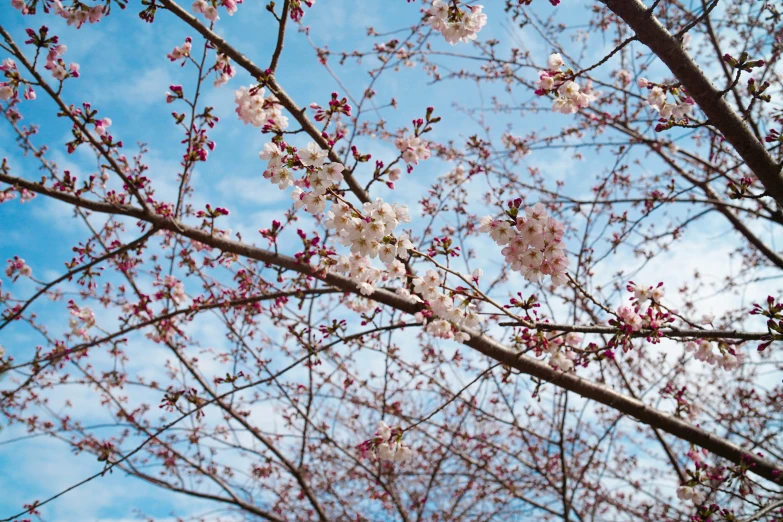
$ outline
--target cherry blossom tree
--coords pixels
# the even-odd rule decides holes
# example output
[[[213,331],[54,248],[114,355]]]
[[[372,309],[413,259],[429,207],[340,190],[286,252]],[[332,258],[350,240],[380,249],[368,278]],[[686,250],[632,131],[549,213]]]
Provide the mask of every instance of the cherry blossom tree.
[[[316,26],[342,16],[338,0],[279,0],[254,7],[239,0],[61,2],[57,0],[13,0],[0,11],[0,100],[8,132],[0,172],[0,219],[6,235],[44,209],[68,209],[47,220],[73,219],[81,235],[66,258],[33,255],[27,238],[11,241],[0,292],[0,406],[6,432],[27,432],[0,444],[22,445],[40,435],[56,439],[99,468],[56,494],[13,499],[17,509],[0,520],[36,520],[77,488],[119,473],[212,506],[210,520],[362,520],[783,521],[783,358],[783,292],[779,289],[783,216],[783,100],[780,58],[783,51],[783,13],[774,1],[603,0],[595,2],[507,0],[484,6],[464,0],[383,1],[396,15],[378,27],[349,27],[364,35],[354,47],[336,50],[318,41]],[[72,61],[69,43],[110,23],[176,38],[176,45],[160,51],[177,83],[155,85],[170,111],[147,123],[181,140],[173,170],[152,168],[145,134],[127,136],[100,100],[83,99],[89,69]],[[282,208],[271,220],[255,221],[200,174],[220,161],[221,130],[257,137],[252,163],[242,164],[254,181],[231,184],[235,194],[258,189]],[[285,84],[285,69],[333,78],[316,99],[299,99],[298,86]],[[269,54],[253,48],[252,38],[231,38],[242,25],[273,36]],[[417,80],[422,95],[394,98],[397,84]],[[286,51],[293,40],[309,47],[309,53]],[[78,173],[66,161],[92,165]]]

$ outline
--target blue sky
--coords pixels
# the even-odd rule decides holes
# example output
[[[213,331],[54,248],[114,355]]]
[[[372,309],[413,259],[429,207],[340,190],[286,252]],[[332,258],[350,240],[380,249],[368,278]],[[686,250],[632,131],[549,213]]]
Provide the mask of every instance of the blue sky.
[[[165,54],[191,36],[198,45],[195,32],[161,11],[152,26],[137,18],[138,3],[78,32],[52,16],[21,17],[7,2],[0,3],[0,19],[18,42],[24,41],[24,28],[47,24],[69,48],[63,59],[80,63],[82,78],[66,82],[64,97],[68,103],[92,102],[94,108],[113,120],[112,134],[125,142],[126,154],[132,154],[136,140],[149,144],[149,175],[160,194],[174,194],[182,137],[174,128],[170,112],[179,109],[164,102],[169,84],[192,85],[193,70],[170,63]],[[250,77],[241,70],[224,88],[206,90],[206,102],[222,120],[210,134],[218,147],[197,170],[194,180],[196,208],[208,201],[232,210],[226,226],[251,238],[290,205],[289,194],[270,187],[261,177],[263,165],[256,155],[267,140],[258,130],[241,124],[234,115],[233,91],[250,83]],[[0,431],[0,519],[15,512],[23,501],[46,497],[101,469],[91,456],[74,456],[63,443],[43,438],[4,444],[24,434],[18,428]],[[0,206],[0,259],[23,256],[44,281],[57,276],[71,256],[71,247],[89,236],[83,226],[70,218],[70,210],[63,205],[40,198],[20,206],[17,201]],[[173,495],[116,472],[78,489],[44,509],[45,520],[56,522],[97,520],[118,522],[132,518],[136,507],[157,518],[205,513],[215,506]],[[467,82],[446,82],[432,86],[419,67],[386,76],[379,87],[378,104],[384,104],[394,96],[400,103],[399,109],[382,109],[392,131],[421,115],[430,104],[445,118],[432,134],[433,139],[462,141],[477,128],[467,115],[450,110],[444,99],[469,106],[484,104],[494,95],[505,96],[501,85],[478,88]],[[320,0],[313,9],[308,9],[304,21],[315,44],[337,51],[369,47],[364,28],[371,25],[380,33],[407,27],[419,19],[418,5],[398,0]],[[303,34],[291,26],[277,78],[301,107],[313,102],[325,104],[333,90],[345,94],[336,82],[314,59],[314,51]],[[275,27],[262,2],[251,1],[241,5],[235,17],[222,16],[216,30],[257,63],[266,68],[276,35]],[[25,121],[43,124],[36,141],[52,146],[51,158],[83,179],[94,169],[94,159],[83,153],[66,156],[62,144],[69,139],[69,124],[51,117],[54,105],[40,92],[36,102],[23,104]],[[608,167],[603,155],[593,155],[578,163],[564,152],[532,154],[531,159],[548,177],[567,180],[574,195],[588,188],[593,179],[592,172]],[[448,166],[434,160],[420,164],[412,175],[403,177],[394,193],[376,184],[374,195],[407,203],[414,209],[419,196]],[[479,36],[483,39],[498,37],[509,48],[510,34],[522,40],[543,64],[551,50],[528,33],[497,22],[505,18],[497,4],[486,7],[491,22]],[[12,129],[0,124],[0,156],[8,156],[16,174],[34,180],[37,164],[21,156],[13,143]],[[515,117],[488,113],[488,120],[499,132],[507,121],[515,120],[515,135],[543,125],[556,129],[570,117],[558,115],[529,116],[529,122]],[[0,332],[0,343],[21,359],[40,341],[21,326]],[[344,84],[355,97],[367,85],[370,59],[361,65],[334,66]],[[36,310],[52,329],[65,329],[64,303],[39,303]],[[358,141],[360,150],[386,162],[397,156],[392,144],[363,138]],[[84,397],[79,409],[80,416],[100,425],[101,415],[88,406],[95,397]],[[579,8],[557,13],[565,23],[578,23],[586,13]],[[30,282],[20,281],[11,288],[23,296],[35,290]],[[681,266],[696,265],[686,251],[677,261]],[[541,0],[536,7],[545,17],[554,9]],[[436,38],[436,48],[454,50]],[[618,255],[618,261],[632,259],[627,252]],[[441,64],[454,63],[443,57]],[[733,248],[728,243],[720,252]]]

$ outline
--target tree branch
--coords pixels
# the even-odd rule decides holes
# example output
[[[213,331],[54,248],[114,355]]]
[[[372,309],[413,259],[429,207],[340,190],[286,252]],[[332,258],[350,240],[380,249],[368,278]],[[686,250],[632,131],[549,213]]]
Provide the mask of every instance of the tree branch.
[[[663,61],[686,89],[688,95],[694,99],[714,127],[721,132],[779,205],[783,206],[783,175],[780,167],[738,114],[734,111],[677,40],[648,10],[640,0],[601,0],[609,9],[622,19],[634,30],[639,41],[644,44]]]

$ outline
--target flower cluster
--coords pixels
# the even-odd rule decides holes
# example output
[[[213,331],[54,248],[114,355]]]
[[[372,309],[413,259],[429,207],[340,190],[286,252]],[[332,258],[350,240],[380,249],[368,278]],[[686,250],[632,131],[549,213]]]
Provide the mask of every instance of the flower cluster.
[[[217,77],[212,85],[215,87],[219,87],[226,84],[236,73],[236,69],[230,65],[230,60],[228,56],[222,53],[217,52],[216,62],[212,69],[216,71]]]
[[[203,14],[205,18],[215,23],[219,18],[217,9],[218,5],[224,6],[231,17],[236,13],[238,4],[242,3],[242,0],[221,0],[218,2],[214,0],[195,0],[192,5],[192,8],[194,12]]]
[[[637,285],[633,281],[629,281],[627,288],[628,291],[633,293],[632,301],[634,301],[638,304],[640,308],[644,309],[648,301],[651,301],[655,303],[661,303],[665,293],[663,287],[663,282],[660,282],[656,287],[650,286],[646,287]]]
[[[610,319],[608,323],[617,328],[618,332],[609,343],[610,347],[620,346],[625,353],[633,348],[632,338],[639,336],[636,332],[646,330],[645,335],[647,341],[651,343],[659,343],[662,336],[661,329],[670,325],[676,320],[676,316],[661,304],[664,294],[663,283],[659,283],[656,287],[650,286],[640,286],[630,280],[626,288],[632,294],[630,298],[631,304],[618,307],[615,313],[615,318]]]
[[[328,219],[325,224],[327,228],[335,230],[339,242],[345,246],[350,247],[351,252],[372,258],[379,257],[383,263],[390,263],[397,257],[405,261],[409,256],[408,250],[414,247],[405,234],[396,239],[392,234],[399,224],[411,222],[407,206],[387,203],[377,197],[375,202],[367,202],[363,204],[361,214],[351,207],[343,203],[334,204],[328,213]]]
[[[246,124],[250,124],[256,127],[262,128],[265,132],[272,129],[279,130],[285,130],[288,126],[288,119],[282,112],[277,98],[272,94],[265,98],[265,89],[256,87],[252,88],[242,87],[235,92],[236,111],[240,119]]]
[[[386,203],[378,197],[375,202],[365,202],[360,210],[344,202],[336,202],[329,209],[325,226],[334,231],[337,241],[350,248],[352,256],[338,258],[334,270],[348,275],[355,280],[362,294],[371,295],[374,290],[374,285],[381,277],[381,272],[371,266],[371,260],[378,257],[387,265],[387,272],[393,277],[403,277],[405,267],[395,258],[408,259],[408,252],[413,246],[407,236],[394,237],[393,233],[399,224],[411,222],[407,206]],[[326,210],[328,190],[342,181],[345,166],[336,162],[326,163],[328,153],[312,142],[300,150],[281,142],[266,143],[259,155],[260,159],[268,162],[263,175],[282,190],[290,186],[296,186],[291,194],[295,208],[304,208],[308,213],[319,214]]]
[[[353,253],[348,256],[340,256],[331,270],[345,275],[357,282],[360,293],[365,296],[370,296],[375,290],[376,283],[381,280],[402,279],[406,272],[404,264],[397,259],[393,259],[387,263],[387,271],[385,272],[372,266],[370,257],[362,255],[358,253]]]
[[[695,103],[692,98],[684,93],[682,88],[669,88],[665,86],[656,85],[641,77],[636,84],[641,88],[648,88],[649,90],[647,101],[648,105],[660,114],[661,118],[668,120],[671,118],[678,119],[682,119],[687,118]],[[675,99],[675,103],[667,103],[667,93],[671,93]]]
[[[458,42],[468,42],[476,39],[477,35],[487,22],[487,15],[482,12],[484,6],[480,5],[469,6],[463,11],[459,6],[459,2],[454,2],[450,5],[441,0],[434,0],[431,7],[425,12],[428,16],[427,22],[436,31],[441,33],[449,44],[454,45]]]
[[[94,124],[96,133],[102,137],[107,136],[108,129],[112,124],[112,120],[107,117],[99,120],[96,120]]]
[[[79,65],[76,63],[72,63],[67,67],[61,56],[65,54],[67,47],[61,44],[50,46],[50,48],[46,59],[45,69],[50,70],[54,78],[61,81],[69,77],[75,78],[79,77]]]
[[[641,330],[644,324],[644,320],[642,316],[637,313],[637,309],[627,306],[622,306],[617,309],[618,319],[622,322],[626,330],[635,331]]]
[[[167,54],[167,58],[173,62],[178,60],[182,60],[181,65],[184,66],[186,62],[185,58],[190,57],[190,53],[192,49],[192,37],[186,37],[185,41],[182,46],[176,47],[169,53]]]
[[[694,352],[694,359],[713,365],[716,365],[727,371],[738,368],[742,363],[744,359],[743,355],[737,353],[732,349],[723,347],[719,342],[717,353],[713,349],[713,343],[705,339],[699,339],[695,341],[690,341],[685,344],[685,348],[686,352]]]
[[[426,143],[420,138],[412,135],[407,137],[399,137],[395,139],[394,143],[397,149],[402,153],[402,157],[406,164],[411,165],[417,165],[420,160],[426,160],[430,158],[431,152]]]
[[[173,276],[166,276],[163,281],[157,281],[153,283],[154,286],[162,288],[155,294],[155,299],[160,300],[166,297],[171,297],[174,303],[178,305],[186,301],[187,299],[183,283]]]
[[[263,176],[283,190],[296,184],[296,190],[291,194],[297,208],[305,207],[308,212],[315,214],[325,211],[326,200],[325,195],[330,187],[342,181],[344,166],[339,163],[325,163],[327,153],[314,143],[310,143],[304,150],[300,151],[283,143],[279,144],[273,142],[265,144],[264,148],[259,154],[260,159],[268,162]],[[301,179],[294,180],[296,170],[304,170],[305,174]],[[306,193],[302,188],[311,189]]]
[[[556,332],[552,332],[548,337],[547,342],[547,351],[550,355],[548,363],[551,367],[555,368],[564,372],[569,372],[574,369],[577,358],[577,354],[572,348],[578,348],[582,341],[582,335],[571,332],[564,336]]]
[[[703,503],[706,499],[706,495],[698,490],[694,487],[684,485],[679,487],[676,493],[678,498],[682,500],[690,500],[693,504],[698,506]]]
[[[16,89],[18,88],[20,76],[19,75],[16,64],[11,58],[6,58],[0,66],[0,70],[5,74],[3,75],[11,81],[5,82],[0,82],[0,101],[6,101],[16,96]],[[32,100],[35,96],[31,86],[28,92],[32,92]]]
[[[465,297],[455,300],[451,292],[447,293],[441,290],[444,285],[440,274],[434,270],[428,270],[423,277],[418,277],[413,281],[414,291],[422,297],[429,306],[435,319],[426,323],[425,330],[436,337],[447,339],[453,339],[459,342],[469,341],[469,335],[461,331],[459,327],[472,328],[478,327],[483,321],[469,298]]]
[[[509,203],[509,209],[505,213],[514,220],[494,219],[489,215],[481,219],[479,231],[489,233],[491,238],[500,246],[505,246],[501,251],[511,269],[521,273],[529,282],[537,282],[549,275],[554,286],[560,286],[567,281],[566,273],[568,262],[563,241],[564,229],[563,225],[553,217],[548,216],[544,206],[540,203],[524,208],[525,216],[518,215],[522,200],[518,199]]]
[[[71,300],[68,306],[71,316],[69,320],[69,326],[71,329],[71,334],[81,338],[85,341],[89,341],[90,338],[87,332],[87,330],[95,325],[96,321],[94,313],[89,307],[80,307]]]
[[[553,103],[553,111],[564,114],[572,114],[583,108],[587,108],[591,102],[595,101],[600,93],[592,89],[592,83],[588,80],[583,89],[574,81],[575,75],[571,69],[562,70],[564,62],[560,54],[551,54],[548,60],[548,70],[539,72],[539,78],[536,82],[536,94],[540,96],[551,94],[555,96]]]
[[[71,8],[65,9],[59,0],[54,0],[53,5],[55,14],[65,19],[68,26],[75,26],[78,30],[85,22],[96,23],[100,21],[104,14],[104,5],[98,5],[91,7],[84,4],[74,4]],[[11,4],[25,12],[24,2],[20,0],[19,2]],[[18,7],[20,3],[22,7]]]
[[[413,455],[412,449],[402,443],[402,429],[398,427],[389,427],[384,421],[379,421],[376,431],[375,437],[364,442],[358,447],[363,457],[371,453],[377,456],[379,459],[389,461],[401,463],[409,461]]]
[[[9,277],[16,277],[20,276],[27,277],[32,277],[32,270],[30,266],[26,264],[25,260],[16,256],[15,255],[13,260],[8,260],[8,266],[5,271],[6,275]]]
[[[406,223],[410,221],[407,207],[389,204],[378,198],[374,203],[364,203],[361,214],[353,208],[343,203],[334,204],[330,209],[325,226],[329,229],[335,230],[337,239],[341,244],[350,248],[351,256],[341,256],[333,267],[334,271],[346,275],[355,281],[361,293],[366,296],[372,295],[375,289],[375,284],[381,279],[403,279],[406,273],[405,266],[397,257],[404,260],[409,257],[408,250],[414,247],[405,233],[397,237],[391,235],[399,223]],[[377,257],[385,264],[387,269],[385,273],[371,266],[371,260]],[[402,296],[410,297],[407,293]]]

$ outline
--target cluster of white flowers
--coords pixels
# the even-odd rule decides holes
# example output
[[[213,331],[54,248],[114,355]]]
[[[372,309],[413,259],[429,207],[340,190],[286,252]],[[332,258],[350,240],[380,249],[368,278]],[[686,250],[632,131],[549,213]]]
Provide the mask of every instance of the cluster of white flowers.
[[[0,362],[6,355],[6,350],[1,344],[0,347]]]
[[[539,78],[536,83],[537,88],[535,92],[538,95],[554,94],[553,111],[565,114],[574,114],[580,109],[587,108],[591,102],[595,101],[600,93],[592,89],[592,83],[589,79],[582,88],[567,76],[571,71],[561,72],[564,62],[560,54],[551,54],[548,60],[548,70],[539,72]]]
[[[94,124],[96,133],[100,136],[104,136],[108,134],[108,129],[113,123],[110,118],[106,117],[96,121]]]
[[[672,117],[676,119],[681,119],[687,117],[690,113],[694,104],[694,100],[688,96],[680,96],[677,103],[667,103],[667,92],[659,86],[652,85],[644,78],[640,78],[637,83],[640,88],[649,88],[647,101],[648,105],[659,113],[662,118],[668,119]]]
[[[391,279],[404,278],[405,266],[396,258],[407,259],[413,246],[406,233],[396,238],[393,234],[399,224],[411,222],[408,206],[387,203],[378,197],[374,202],[365,202],[360,210],[343,202],[336,202],[329,208],[325,225],[329,230],[334,230],[337,241],[350,248],[351,256],[341,256],[333,268],[336,272],[345,274],[355,280],[362,294],[368,296],[374,292],[376,283],[382,278]],[[297,150],[273,143],[267,143],[258,156],[268,163],[263,175],[282,190],[295,185],[291,195],[295,206],[315,215],[325,212],[327,203],[326,195],[330,187],[340,183],[343,178],[344,165],[336,162],[326,163],[328,153],[312,142],[303,149]],[[371,266],[371,260],[377,257],[386,265],[386,273]],[[297,179],[297,171],[304,173]]]
[[[408,206],[388,203],[377,197],[375,202],[367,202],[362,205],[362,218],[350,207],[342,203],[333,205],[328,214],[328,219],[325,224],[327,228],[335,230],[341,244],[350,247],[351,252],[372,258],[379,257],[383,263],[391,263],[398,255],[403,261],[409,257],[408,251],[414,247],[405,233],[396,239],[392,234],[400,223],[406,223],[410,222]]]
[[[340,256],[331,270],[346,275],[357,282],[359,290],[362,295],[369,296],[375,291],[376,283],[383,279],[387,280],[404,278],[405,272],[405,267],[403,263],[398,260],[394,259],[387,264],[388,271],[386,272],[372,266],[372,260],[367,256],[356,253],[353,253],[348,256]],[[368,310],[361,309],[363,312]]]
[[[677,490],[676,494],[679,499],[684,500],[688,500],[692,501],[694,505],[701,505],[706,499],[706,495],[698,490],[694,487],[686,486],[680,486]]]
[[[252,88],[242,87],[235,92],[236,111],[240,119],[246,124],[250,124],[256,127],[262,128],[266,126],[270,126],[282,131],[288,127],[288,118],[283,114],[278,101],[276,97],[272,94],[265,97],[265,88],[254,89]]]
[[[620,320],[631,328],[632,331],[640,331],[644,322],[642,317],[634,308],[627,306],[622,306],[617,309],[617,315]]]
[[[431,152],[426,143],[418,137],[412,135],[408,137],[399,137],[395,139],[394,143],[397,149],[402,153],[402,157],[406,164],[418,165],[419,160],[426,160],[430,158]]]
[[[54,0],[53,5],[55,14],[65,19],[68,26],[75,26],[78,30],[85,22],[96,23],[100,21],[104,14],[104,5],[98,5],[91,7],[86,6],[82,9],[75,7],[68,9],[64,8],[62,4],[59,0]]]
[[[187,299],[183,283],[173,276],[168,275],[161,281],[157,281],[153,283],[154,286],[162,288],[156,295],[156,299],[162,299],[168,296],[170,296],[174,303],[178,305],[185,302]]]
[[[633,292],[635,300],[637,301],[640,306],[644,306],[650,300],[660,304],[665,294],[662,283],[654,287],[652,286],[644,287],[646,286],[638,286],[632,283],[629,286],[629,290]]]
[[[274,143],[267,143],[259,154],[260,159],[268,162],[263,176],[283,190],[291,186],[297,185],[291,196],[296,208],[303,208],[314,215],[323,212],[326,206],[326,199],[325,195],[329,188],[342,181],[344,166],[339,163],[324,163],[328,153],[312,142],[303,150],[288,156],[282,148]],[[295,170],[305,170],[303,178],[295,179]],[[308,193],[302,187],[309,189]]]
[[[6,275],[9,277],[13,277],[17,272],[20,276],[27,277],[32,277],[32,270],[30,266],[26,264],[25,260],[21,258],[15,256],[13,260],[8,260],[8,266],[5,271]]]
[[[87,330],[96,324],[94,312],[88,307],[79,307],[72,302],[70,303],[70,311],[69,326],[71,329],[71,334],[77,337],[81,337],[85,341],[89,341],[89,337]]]
[[[481,219],[479,231],[489,233],[491,238],[500,246],[505,246],[501,251],[511,269],[521,273],[529,282],[537,282],[549,275],[554,286],[560,286],[567,281],[566,273],[568,261],[563,240],[564,228],[561,222],[547,215],[545,208],[540,202],[531,207],[525,207],[525,216],[516,216],[516,227],[507,219],[493,219],[490,215]]]
[[[205,18],[213,22],[217,21],[219,19],[217,7],[211,3],[204,0],[195,0],[192,5],[192,8],[194,12],[203,14]]]
[[[456,301],[441,289],[443,285],[441,275],[434,270],[428,270],[423,277],[417,277],[413,282],[415,292],[423,297],[428,303],[436,319],[431,321],[425,326],[425,330],[432,335],[445,339],[453,339],[459,342],[470,340],[470,335],[460,331],[458,327],[474,328],[479,326],[483,321],[476,308],[469,299],[463,298]]]
[[[213,84],[214,87],[219,87],[226,84],[229,80],[235,76],[236,69],[230,65],[230,60],[228,56],[218,51],[216,59],[216,62],[213,68],[218,75]]]
[[[398,462],[407,462],[412,458],[413,454],[412,450],[400,441],[392,441],[392,430],[384,421],[379,421],[377,428],[376,435],[380,440],[375,449],[377,456],[382,460]]]
[[[551,355],[547,364],[564,372],[569,372],[573,370],[575,365],[574,361],[577,359],[577,354],[571,349],[578,347],[582,341],[581,335],[573,332],[569,333],[564,336],[556,332],[552,332],[548,337],[548,347],[547,352]]]
[[[332,270],[346,275],[355,280],[362,294],[370,296],[374,291],[376,283],[383,277],[388,280],[401,279],[406,275],[405,265],[395,257],[407,259],[413,246],[406,233],[395,238],[392,234],[399,223],[406,223],[410,221],[407,207],[388,204],[377,198],[374,203],[364,203],[362,210],[365,217],[361,219],[351,207],[342,203],[333,205],[328,213],[329,218],[325,224],[327,228],[335,230],[340,243],[349,247],[352,253],[349,257],[341,256]],[[371,266],[371,260],[377,257],[387,266],[385,273]],[[403,292],[404,297],[411,297]]]
[[[0,82],[0,101],[5,101],[14,97],[16,90],[12,84],[8,82]],[[17,71],[16,63],[10,58],[6,58],[0,65],[0,72],[5,72],[5,77],[14,77],[11,75]],[[31,87],[29,91],[34,92]]]
[[[621,86],[624,87],[628,85],[632,82],[632,73],[626,69],[622,69],[616,73],[616,77]]]
[[[742,354],[734,355],[728,352],[719,349],[717,352],[713,350],[713,343],[705,339],[700,339],[695,341],[690,341],[685,344],[685,348],[686,352],[694,352],[694,359],[713,365],[717,365],[728,371],[738,368],[743,363],[743,358]]]
[[[66,69],[66,65],[61,56],[63,56],[68,49],[65,45],[60,44],[50,47],[46,60],[45,69],[50,70],[54,78],[61,81],[69,77],[78,77],[80,66],[76,63],[71,63]]]
[[[192,49],[192,39],[187,36],[185,42],[179,47],[175,47],[171,52],[167,54],[167,58],[173,62],[182,59],[182,65],[186,64],[184,58],[189,57]]]
[[[441,33],[447,42],[454,46],[457,42],[468,42],[476,39],[477,35],[487,22],[487,15],[483,13],[483,5],[468,6],[464,11],[456,5],[450,6],[442,0],[434,0],[427,13],[429,17],[427,21],[434,30]]]

